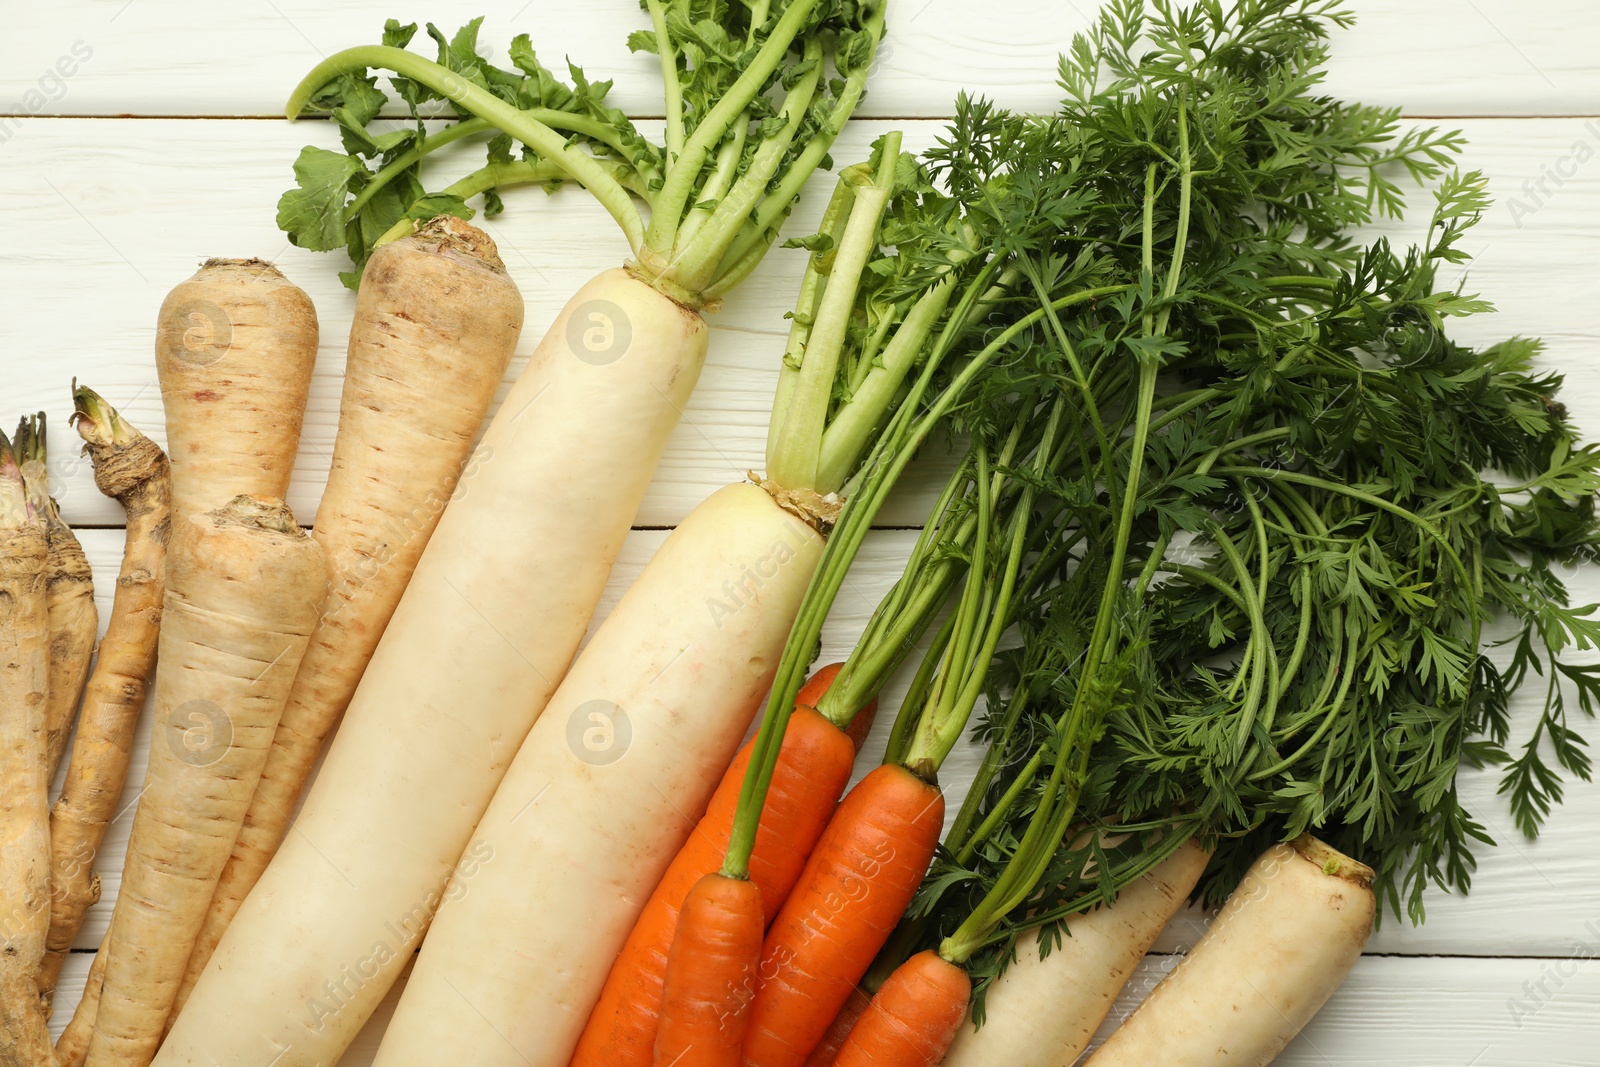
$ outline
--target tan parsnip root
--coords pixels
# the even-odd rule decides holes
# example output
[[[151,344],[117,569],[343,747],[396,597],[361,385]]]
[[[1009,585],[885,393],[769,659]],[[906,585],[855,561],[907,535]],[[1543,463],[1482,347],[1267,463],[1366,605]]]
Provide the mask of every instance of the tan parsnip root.
[[[285,497],[296,454],[318,341],[317,319],[309,297],[263,260],[210,259],[190,278],[172,290],[163,303],[158,317],[156,360],[167,424],[167,450],[171,461],[174,514],[180,517],[207,512],[245,494],[274,498]]]
[[[100,882],[93,868],[108,825],[117,812],[128,771],[136,727],[155,658],[165,580],[165,557],[171,533],[169,468],[164,452],[89,388],[74,388],[75,424],[93,464],[98,489],[121,503],[126,515],[126,541],[109,623],[87,686],[64,786],[50,817],[52,906],[40,987],[48,1002],[88,908],[100,898]]]
[[[964,1025],[943,1061],[945,1067],[1067,1067],[1076,1061],[1115,1002],[1116,997],[1169,919],[1183,904],[1205,868],[1209,854],[1191,841],[1120,892],[1113,904],[1068,918],[1064,933],[1048,954],[1041,957],[1038,930],[1018,941],[1016,959],[988,989],[983,1026]]]
[[[32,505],[46,519],[48,544],[47,593],[50,638],[48,699],[46,715],[47,773],[52,780],[63,756],[93,656],[98,627],[91,568],[76,536],[61,518],[55,501],[48,494],[46,412],[40,412],[19,424],[15,445]]]
[[[73,1015],[56,1043],[55,1050],[58,1067],[82,1067],[87,1058],[103,986],[107,957],[108,932],[103,938],[87,975],[83,993]]]
[[[1213,924],[1188,955],[1087,1062],[1087,1067],[1266,1067],[1319,1011],[1355,964],[1372,929],[1375,911],[1370,869],[1306,834],[1291,843],[1272,846],[1249,870]]]
[[[49,909],[48,816],[45,722],[48,678],[47,535],[44,519],[30,506],[20,468],[8,440],[0,432],[0,1067],[49,1067],[54,1061],[36,975],[43,956]]]
[[[280,500],[243,496],[212,512],[179,519],[171,546],[160,638],[150,765],[135,817],[109,937],[105,981],[87,1063],[94,1067],[145,1067],[155,1054],[192,946],[256,784],[289,689],[327,591],[325,555]]]
[[[188,966],[176,1007],[181,1006],[241,903],[277,849],[325,738],[346,707],[460,476],[475,436],[516,346],[523,319],[523,301],[487,235],[457,218],[444,215],[425,224],[416,234],[381,247],[367,263],[356,304],[331,471],[312,531],[327,553],[330,575],[329,601],[299,669],[256,791]]]

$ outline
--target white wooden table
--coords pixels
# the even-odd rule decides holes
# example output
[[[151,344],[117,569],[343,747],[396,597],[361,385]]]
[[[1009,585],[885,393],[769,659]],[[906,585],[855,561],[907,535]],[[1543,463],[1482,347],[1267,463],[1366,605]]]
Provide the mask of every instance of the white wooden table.
[[[617,103],[641,118],[660,115],[654,59],[628,55],[625,34],[642,24],[635,0],[419,2],[276,0],[57,0],[10,7],[0,42],[0,280],[6,299],[2,418],[48,409],[57,495],[94,561],[105,616],[122,540],[118,507],[98,494],[65,420],[73,375],[96,388],[160,441],[163,419],[151,356],[156,308],[165,292],[208,256],[268,256],[316,300],[324,338],[290,504],[300,516],[313,515],[328,466],[352,299],[334,277],[344,260],[290,248],[274,224],[274,207],[300,145],[336,143],[328,123],[285,124],[279,110],[290,87],[324,54],[375,39],[385,17],[436,21],[448,31],[475,14],[488,15],[482,37],[501,61],[512,33],[526,29],[548,61],[570,53],[595,79],[615,77]],[[1466,164],[1487,171],[1500,201],[1474,236],[1470,284],[1502,309],[1462,328],[1474,340],[1520,332],[1547,338],[1550,363],[1568,373],[1567,403],[1593,436],[1600,431],[1600,6],[1585,0],[1354,0],[1362,21],[1338,39],[1328,90],[1464,129],[1472,142]],[[1345,987],[1280,1061],[1287,1064],[1600,1065],[1600,787],[1575,783],[1538,843],[1521,840],[1487,777],[1467,776],[1465,796],[1502,846],[1485,854],[1470,900],[1433,896],[1426,927],[1386,921]],[[886,128],[903,128],[909,149],[931,144],[959,86],[1019,107],[1052,105],[1054,57],[1098,5],[1092,0],[892,0],[890,33],[871,96],[834,154],[848,162]],[[778,251],[715,319],[711,363],[646,500],[600,612],[606,611],[672,525],[709,491],[760,465],[767,407],[802,254]],[[612,225],[581,193],[521,192],[490,229],[529,303],[524,359],[568,293],[625,253]],[[927,475],[903,493],[866,549],[827,634],[827,655],[842,654],[893,577],[913,534],[901,529],[926,511]],[[63,984],[56,1027],[76,1001],[90,954],[105,930],[131,817],[123,813],[104,847],[105,899],[92,911]],[[1203,915],[1177,920],[1111,1017],[1125,1013],[1201,930]],[[1600,600],[1600,572],[1571,575],[1578,598]],[[344,1062],[369,1063],[383,1013]],[[975,759],[965,753],[946,778],[957,793]],[[793,230],[815,219],[822,183]],[[130,778],[130,803],[144,772],[141,750]]]

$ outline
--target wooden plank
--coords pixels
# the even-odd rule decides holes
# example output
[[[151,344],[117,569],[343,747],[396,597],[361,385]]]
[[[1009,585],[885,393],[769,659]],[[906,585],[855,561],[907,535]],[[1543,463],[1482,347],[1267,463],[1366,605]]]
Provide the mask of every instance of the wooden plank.
[[[1363,957],[1347,981],[1301,1035],[1275,1062],[1276,1067],[1467,1067],[1592,1067],[1596,1003],[1600,998],[1600,936],[1587,947],[1588,955],[1557,959],[1460,959]],[[1103,1040],[1179,959],[1155,954],[1144,961],[1117,1002],[1096,1040]],[[404,989],[404,979],[390,993],[340,1062],[345,1067],[366,1067],[372,1062],[383,1032]],[[64,968],[52,1030],[59,1034],[81,994],[90,954],[75,953]]]
[[[0,283],[17,295],[10,309],[7,396],[12,413],[41,407],[50,410],[57,492],[71,522],[120,524],[118,507],[98,494],[65,421],[69,383],[74,374],[123,408],[133,422],[161,439],[161,407],[151,357],[156,309],[166,291],[208,254],[271,256],[311,294],[321,312],[323,339],[290,503],[304,522],[313,516],[331,453],[352,297],[334,276],[343,258],[289,248],[273,222],[273,207],[298,147],[307,140],[332,144],[329,126],[256,121],[37,120],[0,155],[0,206],[7,220]],[[1456,327],[1463,338],[1481,341],[1517,332],[1548,337],[1552,366],[1581,368],[1600,358],[1600,328],[1591,312],[1600,265],[1595,208],[1600,201],[1600,163],[1578,163],[1577,144],[1600,146],[1600,124],[1563,120],[1464,121],[1472,146],[1466,162],[1488,172],[1501,199],[1468,243],[1478,256],[1467,281],[1502,309]],[[716,331],[708,367],[642,506],[638,525],[671,526],[715,488],[761,466],[771,391],[803,259],[797,251],[780,249],[711,319]],[[568,190],[555,197],[522,190],[504,216],[487,222],[528,302],[527,323],[513,373],[518,370],[568,295],[596,271],[621,261],[626,250],[609,220],[581,192]],[[937,465],[921,474],[881,518],[886,525],[915,525],[926,512],[927,490],[942,478]],[[1570,382],[1568,404],[1592,434],[1600,431],[1600,381],[1579,374]],[[860,157],[888,123],[854,123],[839,151],[841,161]],[[813,226],[831,178],[820,176],[789,232]],[[908,148],[927,147],[940,130],[937,122],[905,123]]]
[[[291,88],[317,61],[342,48],[377,42],[385,17],[416,21],[446,16],[439,4],[354,0],[334,5],[298,0],[240,6],[189,0],[67,0],[59,4],[18,6],[0,45],[0,113],[94,115],[278,115]],[[1335,58],[1327,85],[1337,94],[1405,107],[1413,115],[1595,114],[1600,111],[1600,67],[1590,46],[1600,28],[1600,9],[1578,0],[1529,5],[1511,0],[1468,0],[1440,6],[1395,0],[1361,2],[1356,29],[1335,34]],[[958,0],[894,0],[889,31],[864,115],[918,117],[946,115],[962,87],[1016,107],[1049,108],[1056,104],[1055,58],[1102,5],[1091,1],[1013,0],[976,10]],[[483,0],[443,19],[447,33],[470,13],[486,15],[481,41],[491,59],[504,66],[510,37],[525,30],[552,67],[570,55],[595,79],[616,79],[614,100],[632,114],[662,114],[656,60],[626,51],[626,34],[649,25],[634,0],[598,0],[565,9],[518,0]],[[431,56],[430,41],[414,47]]]
[[[1430,895],[1428,923],[1419,929],[1389,917],[1375,936],[1369,951],[1382,953],[1563,956],[1579,943],[1600,937],[1600,876],[1600,859],[1591,846],[1594,826],[1600,825],[1600,784],[1575,783],[1540,841],[1529,843],[1516,834],[1503,799],[1495,796],[1492,776],[1466,770],[1461,777],[1468,805],[1492,830],[1501,847],[1484,851],[1473,894],[1466,898]],[[839,597],[824,633],[821,663],[845,658],[874,608],[897,577],[915,534],[907,531],[878,531],[870,536]],[[98,866],[105,884],[104,900],[90,912],[77,947],[93,950],[109,921],[132,815],[147,758],[150,732],[147,711],[139,733],[129,785],[123,796],[123,815],[111,828]],[[661,531],[638,531],[630,536],[599,608],[595,625],[608,613],[666,535]],[[81,535],[95,572],[102,623],[108,617],[111,591],[122,544],[120,531],[90,530]],[[971,781],[982,752],[979,746],[965,743],[957,748],[941,775],[951,819]],[[909,666],[887,687],[874,731],[858,766],[858,778],[884,749],[893,717],[909,682]],[[1172,952],[1194,942],[1202,916],[1197,911],[1174,923],[1157,948]],[[1586,571],[1575,585],[1574,595],[1585,602],[1600,599],[1600,573]],[[1525,713],[1533,711],[1535,697],[1529,692],[1519,705]]]

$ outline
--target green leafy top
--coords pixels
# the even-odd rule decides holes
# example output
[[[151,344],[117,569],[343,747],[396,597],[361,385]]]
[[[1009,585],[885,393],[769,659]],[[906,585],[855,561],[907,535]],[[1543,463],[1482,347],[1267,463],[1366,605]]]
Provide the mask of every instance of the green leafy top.
[[[1309,830],[1375,869],[1385,907],[1420,920],[1427,885],[1465,891],[1485,832],[1455,788],[1461,764],[1499,765],[1517,823],[1530,834],[1561,795],[1561,775],[1591,772],[1574,717],[1595,711],[1600,672],[1569,655],[1600,644],[1593,607],[1568,604],[1560,568],[1600,555],[1600,453],[1579,441],[1532,342],[1515,339],[1477,350],[1449,338],[1448,319],[1488,311],[1487,302],[1439,284],[1440,267],[1463,262],[1462,239],[1488,205],[1482,175],[1451,173],[1457,134],[1400,130],[1394,113],[1318,95],[1328,27],[1350,21],[1337,5],[1316,0],[1257,0],[1183,10],[1116,0],[1062,62],[1065,102],[1054,116],[1017,116],[967,98],[926,165],[950,198],[925,197],[899,223],[897,276],[925,281],[951,274],[963,313],[942,319],[923,372],[944,379],[900,412],[908,421],[952,411],[973,435],[1002,441],[1007,427],[1064,403],[1061,462],[1037,482],[1059,540],[1023,564],[1048,571],[1015,611],[1020,642],[991,668],[984,768],[889,958],[935,943],[985,981],[1005,966],[1020,932],[1044,922],[1048,950],[1062,917],[1108,899],[1191,836],[1218,850],[1203,895],[1224,896],[1265,844]],[[1413,249],[1357,243],[1357,226],[1405,210],[1397,175],[1438,182],[1425,242]],[[834,543],[906,454],[924,439],[912,428],[885,437],[858,476]],[[1511,748],[1513,693],[1535,673],[1546,685],[1529,740]],[[817,631],[809,596],[792,644],[803,663]],[[814,593],[837,588],[830,543]],[[771,707],[794,693],[783,666]],[[878,293],[865,289],[856,316],[865,323]]]
[[[732,4],[724,0],[644,0],[653,28],[630,35],[630,48],[658,54],[665,78],[666,141],[653,145],[621,111],[605,105],[610,82],[591,83],[570,63],[566,82],[542,65],[525,34],[512,41],[510,70],[497,67],[478,55],[478,19],[448,38],[430,24],[426,30],[437,46],[436,62],[407,51],[417,28],[388,22],[381,45],[352,48],[325,60],[304,79],[287,106],[291,119],[309,108],[331,114],[340,126],[345,152],[306,148],[295,165],[297,184],[280,202],[279,224],[296,244],[321,250],[345,246],[359,268],[377,244],[409,231],[410,222],[444,212],[470,217],[465,201],[481,192],[490,215],[503,207],[496,190],[515,184],[583,184],[617,221],[629,242],[637,272],[664,292],[692,306],[717,299],[748,275],[769,247],[807,177],[819,166],[830,166],[829,147],[860,101],[883,26],[885,0],[787,0]],[[428,194],[420,170],[431,153],[472,135],[489,135],[489,164],[438,192]],[[390,84],[416,122],[381,134],[372,127],[390,99],[369,69],[391,70]],[[440,103],[448,103],[458,121],[432,134],[423,120]]]

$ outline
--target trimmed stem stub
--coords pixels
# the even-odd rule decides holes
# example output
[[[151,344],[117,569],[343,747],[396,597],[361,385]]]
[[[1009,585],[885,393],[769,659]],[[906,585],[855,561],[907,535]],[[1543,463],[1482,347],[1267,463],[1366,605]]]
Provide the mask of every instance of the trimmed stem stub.
[[[1346,855],[1324,842],[1308,834],[1303,834],[1289,844],[1298,855],[1321,868],[1323,873],[1365,888],[1370,888],[1375,876],[1373,869]]]
[[[286,503],[279,499],[242,494],[209,514],[219,526],[238,526],[271,531],[286,534],[297,534],[302,533]]]
[[[749,481],[764,490],[780,508],[796,516],[825,538],[836,523],[844,505],[844,501],[834,494],[821,495],[810,489],[790,489],[758,475],[754,472],[746,472]]]
[[[507,273],[494,240],[484,231],[453,215],[439,215],[419,224],[408,238],[426,251],[451,254],[467,258],[498,274]]]

